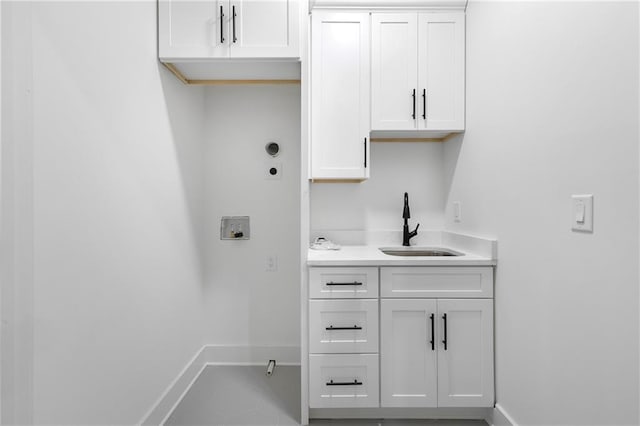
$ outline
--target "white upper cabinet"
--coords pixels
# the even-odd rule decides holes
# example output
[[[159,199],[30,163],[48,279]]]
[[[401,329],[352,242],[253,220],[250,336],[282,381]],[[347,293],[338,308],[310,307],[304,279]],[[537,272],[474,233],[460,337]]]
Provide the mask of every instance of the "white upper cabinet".
[[[465,93],[465,22],[464,11],[445,13],[440,12],[388,13],[373,13],[372,18],[372,131],[401,131],[408,130],[446,132],[464,131]]]
[[[372,15],[372,126],[374,130],[416,130],[416,104],[418,73],[418,60],[417,56],[418,46],[418,22],[416,13],[392,14],[377,13]]]
[[[299,5],[297,0],[159,0],[159,59],[201,59],[224,58],[297,58],[299,54]]]
[[[370,93],[369,12],[331,12],[319,11],[312,14],[311,77],[311,179],[335,179],[362,180],[368,178],[370,113]]]

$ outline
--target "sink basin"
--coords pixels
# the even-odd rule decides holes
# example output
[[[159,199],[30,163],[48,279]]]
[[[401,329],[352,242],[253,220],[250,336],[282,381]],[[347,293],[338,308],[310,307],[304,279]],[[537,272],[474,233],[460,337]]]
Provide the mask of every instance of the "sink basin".
[[[406,247],[382,247],[378,249],[385,254],[395,256],[406,256],[429,257],[456,256],[461,256],[464,254],[449,249],[428,247]]]

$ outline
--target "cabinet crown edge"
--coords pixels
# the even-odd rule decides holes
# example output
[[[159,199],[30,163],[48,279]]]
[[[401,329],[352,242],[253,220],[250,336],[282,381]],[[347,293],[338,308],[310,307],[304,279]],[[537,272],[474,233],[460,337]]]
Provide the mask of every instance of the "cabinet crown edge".
[[[317,8],[364,8],[368,9],[383,8],[389,8],[398,9],[405,8],[422,9],[445,10],[466,10],[468,0],[310,0],[310,9]]]

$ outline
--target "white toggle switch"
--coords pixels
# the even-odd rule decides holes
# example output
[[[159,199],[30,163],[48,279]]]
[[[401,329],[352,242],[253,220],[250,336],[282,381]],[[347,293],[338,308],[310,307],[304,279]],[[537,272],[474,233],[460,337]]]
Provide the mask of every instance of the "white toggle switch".
[[[584,224],[585,220],[585,206],[584,202],[580,200],[581,201],[577,201],[575,208],[575,219],[576,223],[580,224]]]
[[[573,195],[572,197],[573,215],[572,230],[591,232],[593,231],[593,195],[589,194],[585,195]]]

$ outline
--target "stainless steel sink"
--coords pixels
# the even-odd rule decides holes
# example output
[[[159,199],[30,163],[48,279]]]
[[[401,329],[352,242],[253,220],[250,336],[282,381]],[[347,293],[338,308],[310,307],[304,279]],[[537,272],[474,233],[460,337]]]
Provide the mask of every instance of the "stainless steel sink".
[[[395,256],[411,256],[432,257],[455,256],[461,256],[464,254],[449,249],[429,247],[419,247],[413,246],[407,247],[401,246],[403,247],[382,247],[378,249],[385,254]]]

